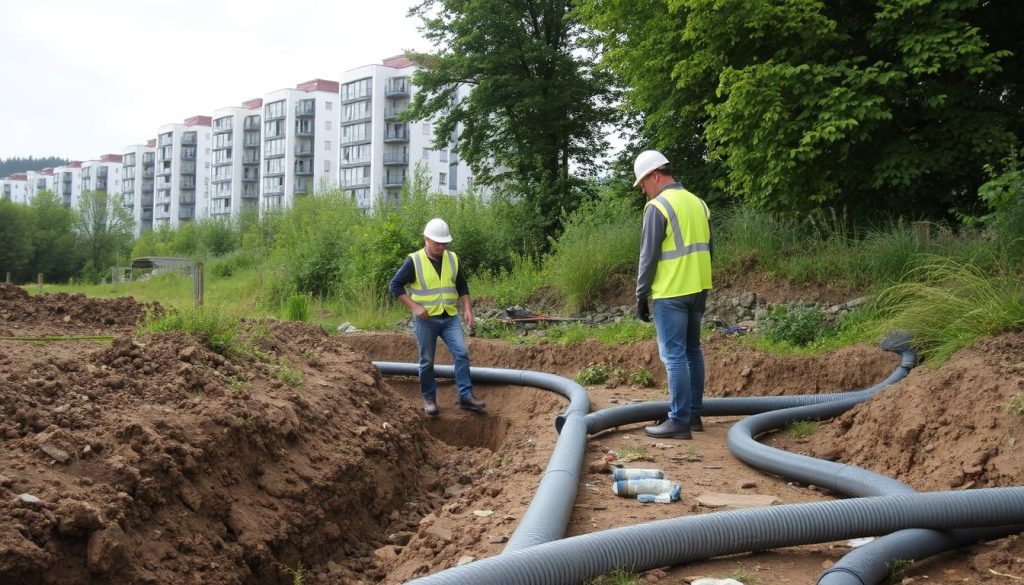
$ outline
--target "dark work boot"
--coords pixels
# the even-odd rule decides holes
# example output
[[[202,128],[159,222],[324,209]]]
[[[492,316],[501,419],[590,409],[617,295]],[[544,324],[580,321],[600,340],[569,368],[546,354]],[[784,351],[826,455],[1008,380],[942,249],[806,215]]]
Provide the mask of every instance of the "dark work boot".
[[[435,400],[428,399],[424,399],[424,409],[425,413],[429,416],[439,416],[439,409]]]
[[[460,397],[458,401],[458,406],[463,409],[472,411],[481,412],[485,411],[486,404],[484,401],[477,399],[475,396],[471,395],[468,397]]]
[[[701,418],[700,416],[692,416],[690,420],[689,426],[691,431],[702,431],[704,430]]]
[[[689,425],[669,419],[661,425],[644,427],[646,434],[651,437],[658,438],[692,439],[692,436]]]

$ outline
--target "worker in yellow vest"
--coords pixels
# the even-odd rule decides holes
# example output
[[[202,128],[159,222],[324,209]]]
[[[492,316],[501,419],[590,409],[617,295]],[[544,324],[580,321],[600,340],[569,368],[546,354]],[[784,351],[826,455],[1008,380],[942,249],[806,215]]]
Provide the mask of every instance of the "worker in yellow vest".
[[[468,328],[473,326],[473,315],[468,287],[456,254],[446,248],[452,240],[448,224],[438,217],[427,222],[424,231],[424,247],[408,256],[390,282],[390,293],[412,311],[419,356],[419,379],[425,414],[436,417],[439,413],[436,397],[437,386],[434,371],[434,363],[437,338],[442,338],[453,358],[456,384],[458,391],[458,406],[463,409],[480,412],[485,410],[485,402],[475,397],[470,377],[469,353],[459,318],[457,304],[462,304],[462,316]]]
[[[674,178],[670,163],[661,152],[649,150],[639,154],[634,163],[635,187],[639,186],[648,200],[644,212],[636,293],[637,301],[637,318],[648,323],[651,318],[648,299],[653,299],[654,317],[660,356],[666,368],[670,398],[667,420],[662,424],[644,428],[647,435],[659,438],[692,439],[691,431],[704,430],[700,416],[704,389],[704,361],[700,345],[700,329],[708,292],[711,288],[711,232],[708,207],[703,201],[685,189]]]

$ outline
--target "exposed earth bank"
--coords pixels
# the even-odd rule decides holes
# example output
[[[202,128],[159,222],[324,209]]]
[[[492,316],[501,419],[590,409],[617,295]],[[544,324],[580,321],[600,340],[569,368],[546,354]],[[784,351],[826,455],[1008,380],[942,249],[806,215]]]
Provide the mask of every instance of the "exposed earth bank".
[[[75,295],[29,296],[19,288],[0,287],[0,583],[296,583],[394,583],[499,553],[528,505],[555,440],[553,420],[566,403],[554,394],[530,388],[478,386],[477,393],[489,403],[485,416],[458,410],[450,383],[440,388],[441,417],[423,417],[414,378],[382,378],[370,360],[414,361],[416,349],[411,335],[369,332],[330,337],[314,326],[273,322],[249,323],[238,350],[222,355],[182,333],[140,334],[134,327],[146,309],[130,299],[98,300]],[[1024,485],[1023,420],[1005,407],[1024,387],[1024,334],[985,339],[937,368],[918,367],[904,380],[800,440],[781,432],[761,438],[772,445],[850,463],[892,476],[921,491]],[[638,425],[606,432],[590,439],[569,535],[679,515],[713,512],[697,499],[705,493],[758,494],[789,503],[830,499],[833,495],[752,470],[728,455],[724,437],[735,418],[710,419],[693,441],[650,441]],[[768,357],[731,338],[713,336],[706,342],[708,396],[778,395],[852,390],[875,384],[896,366],[895,356],[865,344],[818,357]],[[471,339],[473,365],[547,371],[571,377],[591,362],[628,372],[644,367],[656,375],[655,388],[601,385],[589,388],[595,410],[636,400],[665,399],[663,374],[654,342],[608,347],[597,343],[522,345]],[[850,550],[845,541],[753,553],[649,572],[648,582],[686,583],[695,576],[744,577],[743,582],[813,584],[822,570]],[[951,553],[908,567],[906,577],[921,583],[1018,582],[1024,575],[1024,541],[1017,536]],[[609,450],[640,453],[645,458],[630,465],[660,468],[683,488],[683,501],[665,506],[614,497],[601,457]]]

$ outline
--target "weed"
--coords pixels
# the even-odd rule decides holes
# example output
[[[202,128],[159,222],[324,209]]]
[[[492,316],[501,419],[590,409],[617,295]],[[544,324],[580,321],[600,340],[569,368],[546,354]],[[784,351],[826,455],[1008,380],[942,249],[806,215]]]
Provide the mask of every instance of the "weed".
[[[1006,407],[1009,412],[1019,417],[1024,418],[1024,391],[1015,395],[1008,403]]]
[[[785,432],[795,438],[800,439],[806,438],[815,433],[818,429],[818,423],[811,421],[799,420],[797,421],[792,421],[785,426]]]
[[[628,377],[624,369],[616,367],[610,369],[608,375],[608,382],[614,384],[621,384],[626,382]]]
[[[703,455],[699,449],[696,445],[690,445],[683,456],[683,460],[690,462],[698,462],[703,459]]]
[[[608,380],[609,374],[609,370],[606,364],[592,362],[578,373],[575,378],[576,382],[584,386],[603,383]]]
[[[474,322],[473,332],[476,337],[488,339],[499,339],[517,336],[516,330],[513,326],[498,319],[482,319]]]
[[[238,373],[228,378],[229,388],[231,392],[236,393],[244,391],[248,385],[248,381],[243,373]]]
[[[650,460],[650,457],[645,447],[640,444],[630,446],[624,446],[620,447],[617,461],[625,463],[628,462],[646,460]]]
[[[507,455],[504,455],[500,457],[499,462],[499,467],[503,467],[502,468],[506,467],[511,464],[512,459],[511,458],[511,457]]]
[[[646,388],[653,387],[656,381],[652,373],[645,368],[641,367],[635,371],[630,375],[628,380],[630,385]]]
[[[641,585],[646,582],[637,575],[623,569],[616,569],[615,571],[598,577],[588,582],[588,585]]]
[[[292,585],[304,585],[305,571],[300,561],[294,568],[293,568],[281,563],[275,563],[280,571],[291,578]]]
[[[910,559],[893,558],[886,562],[887,572],[887,576],[886,583],[893,584],[901,583],[904,579],[906,569],[915,562]]]
[[[284,382],[294,387],[302,386],[304,378],[302,372],[292,367],[289,361],[283,358],[279,367],[278,377]]]

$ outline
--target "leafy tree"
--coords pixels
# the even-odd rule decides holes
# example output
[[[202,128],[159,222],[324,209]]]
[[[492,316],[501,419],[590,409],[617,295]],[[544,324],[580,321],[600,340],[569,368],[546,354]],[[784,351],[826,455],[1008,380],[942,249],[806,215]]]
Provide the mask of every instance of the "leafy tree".
[[[118,253],[127,253],[131,244],[134,221],[130,214],[118,200],[119,198],[100,191],[89,191],[81,195],[77,212],[76,230],[86,251],[88,260],[83,272],[84,278],[97,279],[113,264]]]
[[[32,257],[33,248],[31,235],[32,217],[30,209],[26,206],[14,203],[7,199],[0,197],[0,271],[13,273],[24,280],[31,268],[29,264]]]
[[[47,280],[51,282],[63,282],[78,272],[84,259],[78,249],[75,231],[75,213],[66,207],[56,195],[47,190],[36,195],[31,202],[30,206],[33,216],[33,228],[32,235],[34,253],[31,263],[32,271],[44,273]]]
[[[457,152],[470,164],[480,184],[511,184],[521,196],[536,202],[536,219],[548,233],[556,228],[563,208],[572,210],[583,193],[571,175],[571,168],[587,172],[605,148],[603,125],[612,119],[613,82],[608,73],[594,70],[583,46],[587,32],[572,11],[571,0],[536,2],[529,0],[424,0],[409,12],[422,19],[424,35],[439,49],[436,53],[410,55],[422,66],[412,79],[418,89],[406,119],[436,119],[435,145],[441,148],[455,137]],[[458,100],[458,89],[466,85],[472,89],[468,96]]]
[[[687,164],[710,171],[710,182],[765,208],[797,212],[833,205],[942,215],[952,208],[969,209],[979,204],[975,193],[985,178],[984,167],[1018,146],[1024,127],[1020,83],[1024,54],[1024,14],[1015,3],[974,0],[877,0],[862,2],[787,0],[584,0],[583,18],[604,33],[604,62],[630,86],[626,103],[644,119],[642,134],[650,144],[676,154]]]

